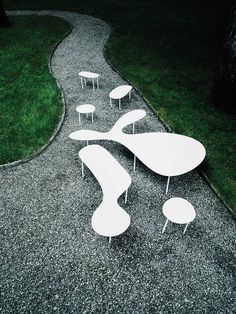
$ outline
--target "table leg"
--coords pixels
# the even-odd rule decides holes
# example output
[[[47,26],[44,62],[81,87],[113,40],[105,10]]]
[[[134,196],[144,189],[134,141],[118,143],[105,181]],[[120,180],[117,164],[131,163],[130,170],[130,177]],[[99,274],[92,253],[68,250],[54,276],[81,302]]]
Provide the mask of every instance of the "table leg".
[[[82,170],[82,179],[84,176],[84,164],[82,160],[81,172]]]
[[[134,155],[134,160],[133,167],[133,171],[137,170],[136,169],[136,155]]]
[[[127,188],[125,195],[125,203],[127,203],[128,191],[128,190]]]
[[[110,106],[112,109],[112,99],[110,97]]]
[[[79,125],[81,123],[81,119],[80,114],[79,112]]]
[[[88,147],[88,140],[86,142]]]
[[[121,109],[121,99],[119,99],[119,109]]]
[[[99,79],[97,77],[97,89],[99,89]]]
[[[85,87],[87,84],[86,78],[85,77],[84,79]]]
[[[95,90],[94,79],[92,78],[93,92]]]
[[[134,135],[135,129],[135,121],[133,124],[133,129],[132,130]]]
[[[162,232],[163,234],[165,230],[168,222],[168,219],[167,219],[164,226],[162,230]]]
[[[92,124],[93,122],[93,111],[92,113]]]
[[[170,180],[170,176],[169,175],[167,182],[166,191],[166,195],[168,192],[169,184]]]
[[[111,235],[109,238],[109,245],[111,242]]]
[[[189,223],[187,223],[184,230],[183,234],[185,234],[186,231]]]
[[[82,90],[84,88],[82,75],[81,77],[81,82]]]

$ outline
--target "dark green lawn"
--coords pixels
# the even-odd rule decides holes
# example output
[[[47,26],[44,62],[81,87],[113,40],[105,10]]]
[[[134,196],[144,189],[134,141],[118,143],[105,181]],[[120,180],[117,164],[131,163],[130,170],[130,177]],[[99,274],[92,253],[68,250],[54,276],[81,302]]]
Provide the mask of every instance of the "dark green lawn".
[[[52,77],[49,73],[48,64],[48,60],[51,52],[54,46],[64,33],[70,29],[69,24],[59,18],[43,17],[34,17],[17,17],[11,18],[13,24],[12,28],[0,29],[0,134],[0,164],[11,162],[28,156],[42,145],[49,139],[58,123],[62,110],[62,106],[60,98],[60,94]]]
[[[144,1],[106,0],[102,1],[92,0],[64,0],[38,1],[32,0],[18,1],[6,0],[5,4],[10,9],[57,9],[72,10],[100,17],[112,24],[113,32],[107,46],[106,53],[109,59],[141,92],[149,101],[155,109],[158,115],[176,132],[192,136],[200,141],[205,145],[207,152],[206,160],[201,166],[204,171],[230,207],[236,211],[236,168],[235,164],[236,144],[236,125],[234,117],[216,110],[211,101],[211,92],[217,65],[219,61],[225,30],[229,1],[197,0],[162,0]]]

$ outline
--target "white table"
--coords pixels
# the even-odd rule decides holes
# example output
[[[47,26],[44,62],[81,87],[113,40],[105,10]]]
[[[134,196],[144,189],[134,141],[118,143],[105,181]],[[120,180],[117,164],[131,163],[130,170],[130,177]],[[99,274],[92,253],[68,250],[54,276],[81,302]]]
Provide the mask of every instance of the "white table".
[[[129,227],[131,219],[127,212],[116,202],[123,192],[125,192],[125,203],[127,202],[128,190],[131,183],[131,177],[127,172],[109,152],[99,145],[89,145],[79,151],[79,156],[82,161],[82,177],[84,177],[84,164],[87,166],[97,179],[103,191],[103,201],[95,211],[92,217],[92,226],[96,233],[103,236],[109,237],[109,244],[111,241],[111,237],[120,235],[122,233]]]
[[[165,202],[162,209],[163,211],[164,216],[167,218],[165,224],[162,231],[163,234],[165,230],[169,220],[174,223],[181,224],[186,224],[185,228],[183,233],[185,233],[188,225],[191,222],[195,219],[196,213],[194,207],[186,200],[182,198],[176,197],[170,199]]]
[[[190,137],[172,133],[158,132],[135,134],[126,134],[121,130],[127,125],[133,123],[143,117],[143,110],[133,110],[122,116],[115,124],[110,131],[102,133],[94,131],[86,130],[77,131],[70,134],[69,137],[76,140],[98,140],[100,139],[113,140],[120,143],[129,149],[134,155],[134,171],[136,166],[136,157],[150,169],[158,174],[169,177],[167,179],[166,193],[168,192],[170,177],[184,174],[194,169],[202,162],[205,157],[206,152],[204,146],[198,141]]]
[[[79,74],[81,78],[81,85],[83,89],[85,84],[86,87],[87,79],[91,79],[92,80],[93,92],[95,89],[95,79],[96,81],[97,89],[99,89],[99,82],[98,77],[99,79],[99,74],[91,72],[86,71],[83,71],[79,72]],[[83,81],[84,79],[84,83],[83,85]]]
[[[76,107],[76,111],[79,113],[79,123],[81,123],[81,117],[80,115],[83,113],[87,115],[87,117],[90,112],[92,116],[92,124],[93,122],[93,114],[95,110],[95,106],[90,104],[83,104],[85,105],[80,105]]]
[[[121,85],[112,90],[109,95],[110,101],[110,105],[112,108],[112,99],[116,100],[117,98],[119,101],[119,109],[121,109],[121,99],[127,95],[129,94],[129,99],[131,98],[131,94],[132,86],[128,85]]]

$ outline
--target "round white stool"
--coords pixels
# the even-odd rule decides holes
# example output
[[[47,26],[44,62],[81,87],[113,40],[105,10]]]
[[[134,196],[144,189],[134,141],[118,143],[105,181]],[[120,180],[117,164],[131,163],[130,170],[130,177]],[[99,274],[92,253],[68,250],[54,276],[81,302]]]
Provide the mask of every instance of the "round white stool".
[[[83,104],[85,105],[81,105],[77,106],[76,110],[79,114],[79,123],[81,123],[81,119],[80,114],[85,113],[88,117],[89,112],[90,113],[92,114],[92,124],[93,122],[93,116],[94,110],[95,112],[95,106],[90,104]]]
[[[93,92],[95,89],[95,78],[96,80],[97,89],[99,89],[99,84],[98,77],[99,79],[99,74],[91,72],[83,71],[81,72],[79,72],[79,74],[81,78],[81,85],[83,89],[85,84],[85,87],[87,82],[87,81],[85,80],[90,79],[92,80]],[[83,82],[84,79],[84,84]]]
[[[162,209],[164,215],[167,219],[163,228],[162,232],[163,234],[165,230],[169,219],[172,223],[182,224],[186,224],[185,228],[183,233],[185,233],[187,229],[188,224],[194,220],[196,215],[196,213],[194,207],[186,200],[182,198],[175,197],[170,199],[165,202]]]

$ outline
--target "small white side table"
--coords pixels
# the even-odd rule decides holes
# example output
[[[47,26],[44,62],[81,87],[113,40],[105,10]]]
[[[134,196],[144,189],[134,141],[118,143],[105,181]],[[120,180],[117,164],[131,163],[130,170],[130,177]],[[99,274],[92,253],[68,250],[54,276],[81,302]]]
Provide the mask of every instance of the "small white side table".
[[[92,124],[93,122],[93,114],[95,110],[95,106],[90,104],[83,104],[85,105],[80,105],[76,107],[76,110],[79,114],[79,123],[81,123],[81,119],[80,114],[85,113],[87,116],[88,118],[88,114],[91,113],[92,115]]]
[[[121,109],[121,99],[127,95],[127,94],[129,95],[129,99],[131,99],[131,94],[132,86],[128,85],[121,85],[112,90],[109,95],[110,101],[110,107],[112,107],[112,99],[118,99],[119,101],[119,109]]]
[[[99,74],[91,72],[83,71],[81,72],[79,72],[79,74],[81,78],[81,85],[83,89],[85,84],[86,87],[87,81],[85,80],[90,79],[92,80],[93,92],[95,89],[95,78],[96,80],[97,89],[99,89],[99,82],[98,77],[99,79]],[[83,82],[84,79],[84,84]]]
[[[185,233],[187,229],[188,224],[194,220],[196,215],[196,213],[194,207],[186,200],[182,198],[175,197],[170,199],[165,202],[162,209],[164,215],[167,219],[163,228],[162,232],[163,234],[165,230],[169,219],[172,223],[182,224],[186,224],[185,228],[183,233]]]

